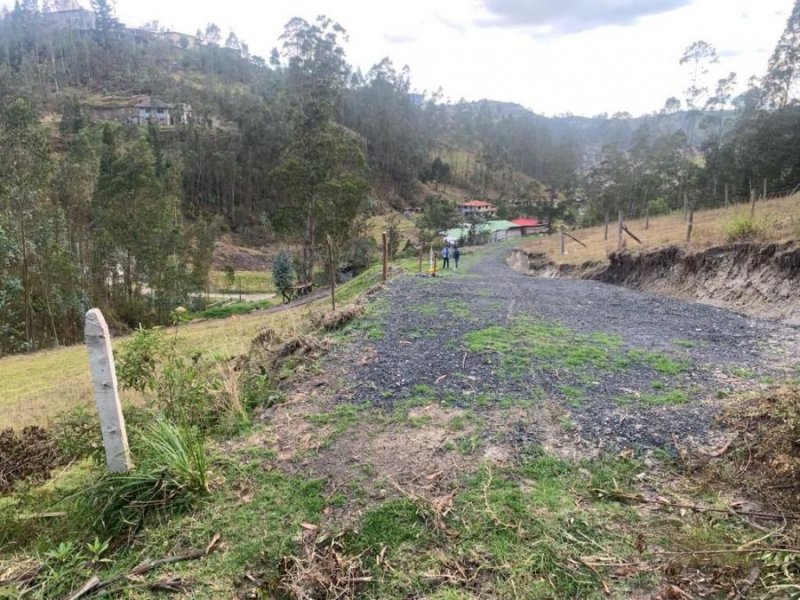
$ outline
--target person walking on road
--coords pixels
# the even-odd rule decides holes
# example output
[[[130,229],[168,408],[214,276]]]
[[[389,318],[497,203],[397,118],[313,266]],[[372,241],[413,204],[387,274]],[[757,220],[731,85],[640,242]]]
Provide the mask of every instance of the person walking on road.
[[[449,269],[449,265],[450,251],[449,246],[445,245],[442,250],[442,258],[443,262],[442,265],[442,269]]]
[[[458,269],[458,265],[460,256],[460,251],[458,247],[459,246],[454,246],[454,247],[452,251],[452,256],[454,260],[454,265],[455,269]]]

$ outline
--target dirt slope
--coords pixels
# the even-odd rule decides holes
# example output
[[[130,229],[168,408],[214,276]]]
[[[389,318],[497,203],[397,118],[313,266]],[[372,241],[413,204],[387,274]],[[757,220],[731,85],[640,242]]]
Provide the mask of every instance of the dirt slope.
[[[542,277],[566,276],[593,279],[626,287],[700,302],[732,310],[760,318],[782,320],[792,324],[800,324],[800,248],[795,241],[779,244],[742,243],[716,247],[694,253],[674,246],[638,253],[612,253],[608,265],[592,262],[577,266],[553,264],[545,255],[517,250],[511,259],[512,265],[518,270]]]

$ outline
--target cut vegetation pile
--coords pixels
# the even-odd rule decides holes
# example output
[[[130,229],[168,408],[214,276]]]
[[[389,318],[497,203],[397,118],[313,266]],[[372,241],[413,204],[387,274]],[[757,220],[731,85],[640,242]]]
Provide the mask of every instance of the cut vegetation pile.
[[[0,431],[0,493],[5,493],[11,490],[16,482],[27,480],[40,481],[48,479],[50,470],[62,462],[53,437],[44,429],[34,426],[29,426],[18,433],[10,429]]]
[[[800,544],[800,485],[800,386],[785,386],[775,388],[764,394],[748,400],[728,410],[721,420],[735,435],[721,460],[712,460],[704,469],[714,482],[747,490],[752,497],[761,504],[763,510],[789,514],[794,517],[786,521],[784,534],[791,534],[792,546]]]

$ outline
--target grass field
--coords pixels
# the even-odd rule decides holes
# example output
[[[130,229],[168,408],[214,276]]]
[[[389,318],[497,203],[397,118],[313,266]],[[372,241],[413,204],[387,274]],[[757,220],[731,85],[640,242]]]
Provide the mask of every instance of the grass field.
[[[0,359],[0,379],[3,383],[0,398],[0,430],[7,428],[22,428],[29,425],[47,426],[55,415],[65,410],[82,405],[90,406],[93,402],[92,389],[85,346],[77,345],[69,347]],[[238,315],[227,318],[197,322],[181,325],[178,334],[179,348],[188,354],[196,350],[213,353],[222,356],[235,356],[245,352],[258,332],[267,327],[290,333],[297,330],[310,313],[320,310],[329,300],[322,300],[278,313]],[[355,299],[359,293],[377,281],[380,270],[373,268],[351,282],[337,288],[337,303],[343,304]],[[137,402],[137,393],[121,390],[122,401]],[[116,350],[126,338],[119,338],[113,343]],[[168,332],[173,333],[175,328],[167,328]]]
[[[381,215],[370,218],[367,222],[368,234],[380,244],[382,243],[382,233],[388,229],[390,215]],[[415,221],[399,213],[393,213],[393,216],[397,218],[398,229],[403,240],[408,239],[415,241],[417,240]]]
[[[728,242],[725,231],[735,219],[750,219],[750,205],[736,205],[726,209],[722,208],[694,212],[692,242],[686,244],[687,226],[683,213],[652,217],[646,231],[644,219],[626,221],[627,228],[643,241],[642,246],[625,234],[625,247],[629,250],[635,250],[673,244],[699,250]],[[589,247],[585,248],[566,237],[566,254],[560,255],[560,235],[555,235],[541,238],[524,245],[525,250],[545,252],[558,264],[570,263],[576,264],[592,260],[602,261],[617,248],[617,221],[613,220],[608,227],[608,240],[604,240],[604,225],[569,232]],[[757,202],[755,224],[763,230],[763,241],[781,241],[797,238],[800,234],[800,195]]]
[[[216,270],[209,273],[209,291],[212,293],[236,293],[241,292],[247,294],[273,293],[276,291],[272,281],[271,273],[264,271],[236,271],[233,285],[229,286],[226,280],[226,275],[224,271]]]
[[[83,344],[59,349],[0,359],[0,378],[3,382],[3,390],[0,399],[0,430],[10,427],[20,428],[30,425],[48,425],[50,418],[62,411],[80,405],[90,405],[93,401],[86,349]],[[179,332],[180,348],[188,352],[200,349],[222,355],[236,355],[246,351],[252,338],[264,327],[287,329],[296,326],[310,308],[307,306],[277,314],[254,314],[182,325]],[[122,390],[121,394],[124,401],[136,401],[136,394]],[[118,348],[125,338],[118,338],[113,345]]]

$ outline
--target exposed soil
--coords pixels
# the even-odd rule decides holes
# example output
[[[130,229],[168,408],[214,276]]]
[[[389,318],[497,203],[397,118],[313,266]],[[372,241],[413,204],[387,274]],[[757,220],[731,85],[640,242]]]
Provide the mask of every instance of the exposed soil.
[[[511,259],[512,265],[519,270],[543,277],[567,276],[594,279],[630,288],[693,300],[762,318],[783,320],[792,324],[800,324],[800,247],[795,241],[781,244],[740,243],[717,247],[698,252],[689,252],[674,246],[638,253],[626,252],[610,254],[609,264],[587,263],[580,265],[556,265],[541,253],[529,254],[520,250],[515,251]]]
[[[243,246],[229,235],[220,237],[215,246],[213,257],[213,268],[219,270],[223,269],[230,264],[236,271],[267,271],[271,268],[274,255],[276,251],[271,252]]]

